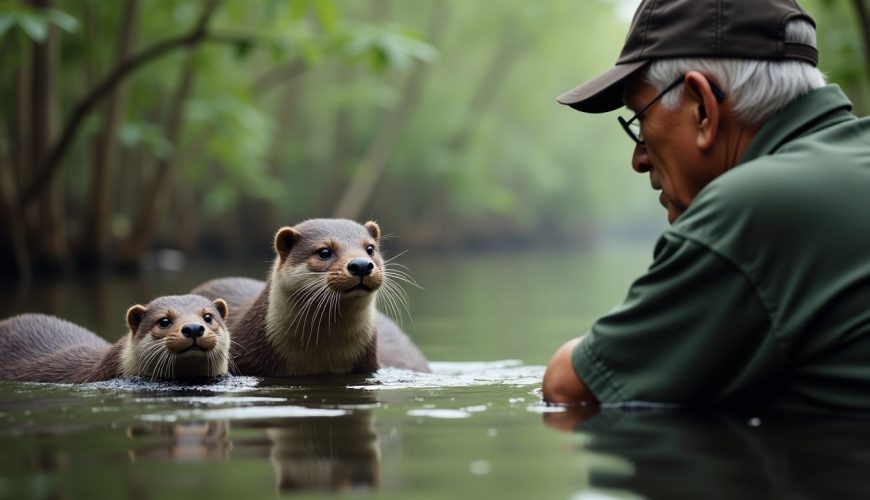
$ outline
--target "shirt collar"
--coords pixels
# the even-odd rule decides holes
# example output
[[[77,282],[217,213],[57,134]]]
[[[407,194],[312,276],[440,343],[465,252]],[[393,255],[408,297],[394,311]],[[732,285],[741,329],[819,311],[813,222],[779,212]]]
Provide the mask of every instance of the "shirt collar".
[[[764,124],[752,140],[737,164],[745,163],[761,156],[773,153],[783,145],[799,137],[817,130],[854,117],[851,113],[852,105],[838,85],[828,85],[812,91],[794,101],[777,113]]]

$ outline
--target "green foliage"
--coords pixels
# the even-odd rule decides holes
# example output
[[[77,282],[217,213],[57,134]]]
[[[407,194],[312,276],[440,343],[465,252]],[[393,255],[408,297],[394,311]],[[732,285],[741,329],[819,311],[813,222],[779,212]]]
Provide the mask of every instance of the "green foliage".
[[[179,181],[187,191],[195,191],[204,220],[231,214],[243,200],[266,201],[282,224],[302,217],[330,215],[343,191],[358,180],[359,168],[387,126],[388,116],[401,102],[412,102],[363,216],[387,221],[390,234],[424,233],[421,223],[441,223],[455,234],[474,234],[494,223],[517,233],[568,239],[592,224],[642,225],[661,224],[664,216],[646,179],[630,171],[631,145],[611,113],[600,116],[583,115],[555,103],[555,96],[614,64],[628,26],[623,10],[629,1],[591,0],[468,2],[458,0],[399,2],[376,0],[224,0],[209,24],[210,39],[194,49],[194,86],[184,108],[183,130],[178,144],[172,144],[165,129],[171,99],[189,54],[184,47],[131,75],[126,110],[119,136],[126,162],[122,174],[150,173],[149,164],[175,157],[181,162]],[[61,10],[38,10],[19,2],[0,2],[0,42],[18,36],[18,47],[44,39],[51,25],[62,29],[60,90],[61,108],[66,114],[89,88],[113,68],[124,2],[68,0]],[[870,102],[867,66],[851,7],[843,1],[809,0],[802,2],[818,20],[822,68],[860,104]],[[206,3],[198,0],[142,0],[135,52],[190,31]],[[104,123],[97,112],[88,120],[66,167],[80,180],[91,164],[91,141]],[[413,99],[404,99],[409,76],[420,66],[427,68]],[[5,72],[0,83],[4,102],[14,102],[15,72]],[[71,193],[70,207],[85,205],[86,189]],[[432,23],[445,31],[442,39],[430,40]],[[129,214],[115,213],[115,221],[129,220]],[[7,49],[2,55],[8,65],[13,55]]]
[[[41,9],[16,2],[8,1],[0,4],[0,37],[6,36],[8,31],[17,28],[32,41],[41,42],[45,40],[50,26],[55,26],[73,34],[79,27],[79,22],[75,17],[63,11],[56,9]]]

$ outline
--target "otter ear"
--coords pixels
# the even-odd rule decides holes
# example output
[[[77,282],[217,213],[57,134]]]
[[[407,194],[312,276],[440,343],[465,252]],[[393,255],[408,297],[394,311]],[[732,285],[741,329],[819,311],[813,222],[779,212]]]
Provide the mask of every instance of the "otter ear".
[[[137,331],[146,313],[146,307],[138,304],[129,308],[127,312],[127,323],[130,330],[133,335]]]
[[[285,260],[294,245],[300,237],[300,233],[291,227],[282,227],[276,234],[274,243],[275,249],[282,261]]]
[[[364,224],[364,226],[368,231],[371,236],[376,240],[379,240],[380,236],[380,229],[377,223],[373,221],[369,221]]]
[[[223,320],[227,320],[228,311],[228,307],[226,303],[223,299],[219,298],[212,302]]]

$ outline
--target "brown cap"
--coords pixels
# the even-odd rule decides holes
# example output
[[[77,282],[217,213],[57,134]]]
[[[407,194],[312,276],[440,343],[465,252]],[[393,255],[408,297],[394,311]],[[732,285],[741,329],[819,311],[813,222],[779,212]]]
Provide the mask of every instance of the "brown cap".
[[[818,51],[810,45],[785,41],[785,24],[796,19],[803,19],[815,26],[813,19],[793,0],[643,0],[636,11],[623,48],[614,68],[559,96],[557,101],[583,112],[600,113],[614,110],[623,106],[623,83],[626,78],[653,60],[690,57],[777,60],[794,59],[817,65]]]

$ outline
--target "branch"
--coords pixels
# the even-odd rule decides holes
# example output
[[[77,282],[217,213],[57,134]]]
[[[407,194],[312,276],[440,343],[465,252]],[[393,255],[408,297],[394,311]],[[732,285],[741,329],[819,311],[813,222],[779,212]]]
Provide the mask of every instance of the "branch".
[[[187,34],[159,42],[131,57],[119,65],[83,98],[75,108],[62,133],[60,138],[51,150],[30,183],[19,198],[19,208],[23,211],[32,203],[57,173],[61,160],[71,145],[83,121],[102,99],[114,89],[126,76],[150,62],[159,58],[181,47],[193,47],[207,38],[207,25],[215,11],[219,0],[209,0],[194,28]]]
[[[253,85],[253,87],[257,95],[261,95],[272,90],[279,85],[287,82],[301,75],[309,68],[303,59],[296,59],[284,65],[274,67],[256,79]]]

